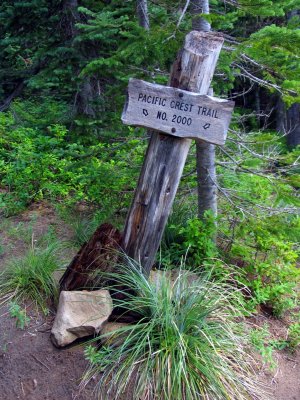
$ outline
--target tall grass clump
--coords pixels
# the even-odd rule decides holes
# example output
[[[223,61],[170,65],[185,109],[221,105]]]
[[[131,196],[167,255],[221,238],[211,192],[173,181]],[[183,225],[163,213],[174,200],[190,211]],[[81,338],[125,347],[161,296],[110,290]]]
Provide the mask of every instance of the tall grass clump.
[[[72,238],[71,239],[71,243],[76,246],[81,246],[86,242],[87,242],[94,232],[99,225],[95,219],[86,217],[86,218],[83,217],[79,215],[80,216],[75,216],[70,220],[69,224],[73,232]]]
[[[43,248],[40,248],[32,246],[24,256],[11,260],[0,274],[0,305],[9,302],[23,303],[25,301],[33,302],[37,306],[41,308],[44,313],[48,312],[47,303],[49,300],[57,297],[58,292],[58,288],[53,275],[54,271],[59,268],[59,260],[58,253],[60,249],[60,245],[56,242],[52,242]]]
[[[97,384],[99,399],[118,399],[127,392],[126,398],[139,399],[186,400],[216,400],[220,399],[240,400],[266,398],[255,376],[255,366],[249,350],[247,335],[242,322],[243,312],[239,294],[232,286],[223,282],[219,283],[213,282],[206,276],[187,275],[185,271],[180,272],[175,282],[171,283],[165,274],[160,281],[152,283],[147,280],[138,268],[122,267],[121,273],[111,276],[120,286],[133,289],[126,292],[126,300],[116,301],[116,305],[121,306],[125,312],[134,312],[138,316],[136,324],[118,329],[114,334],[114,341],[97,349],[91,345],[86,348],[86,355],[90,362],[90,366],[84,377],[84,383],[97,376],[99,380]]]

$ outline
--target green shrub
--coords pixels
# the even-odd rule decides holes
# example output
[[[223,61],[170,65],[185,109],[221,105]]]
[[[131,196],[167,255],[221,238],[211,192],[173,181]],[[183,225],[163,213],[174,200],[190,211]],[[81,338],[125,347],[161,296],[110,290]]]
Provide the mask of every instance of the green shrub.
[[[205,212],[203,220],[196,218],[189,220],[186,227],[183,227],[180,231],[185,237],[184,245],[188,250],[188,256],[191,256],[193,260],[193,264],[199,266],[202,264],[205,259],[216,257],[217,253],[217,248],[214,240],[216,233],[216,222],[213,214],[210,210]]]
[[[291,216],[280,216],[276,215],[262,219],[249,218],[235,227],[235,237],[227,251],[226,258],[231,261],[239,263],[242,268],[238,268],[242,274],[243,283],[251,289],[253,296],[248,305],[254,311],[256,306],[260,304],[264,304],[271,308],[276,316],[280,316],[287,310],[296,306],[299,296],[297,292],[297,287],[300,281],[300,271],[297,267],[297,260],[298,256],[296,240],[299,233],[299,219]]]
[[[204,265],[206,261],[217,256],[218,252],[215,241],[216,231],[216,221],[211,211],[206,211],[203,220],[196,218],[189,218],[183,222],[183,220],[169,223],[166,230],[162,244],[161,263],[165,266],[170,266],[179,265],[184,257],[187,268],[196,268],[196,269]]]
[[[104,216],[108,217],[118,210],[127,206],[136,182],[136,176],[144,150],[144,142],[138,140],[133,129],[126,128],[127,139],[119,142],[107,138],[101,141],[94,134],[78,137],[72,132],[72,136],[64,125],[53,124],[46,127],[36,124],[29,127],[17,124],[11,113],[7,112],[0,115],[0,189],[0,207],[7,216],[20,212],[33,201],[44,199],[62,199],[66,202],[73,203],[81,201],[97,204]],[[134,168],[130,168],[133,162]]]
[[[257,351],[261,355],[263,363],[267,365],[271,370],[275,370],[277,367],[277,363],[273,356],[274,351],[277,347],[274,341],[271,340],[270,336],[271,336],[268,325],[266,323],[261,327],[257,327],[251,330],[250,335],[250,339],[252,344]]]
[[[191,282],[183,271],[172,286],[165,275],[159,284],[150,284],[139,270],[131,267],[122,267],[121,273],[111,276],[120,284],[134,289],[134,293],[126,293],[126,300],[115,302],[125,310],[137,313],[139,317],[136,324],[115,331],[115,339],[126,336],[121,344],[104,345],[99,349],[89,346],[85,353],[91,364],[84,381],[89,381],[97,372],[101,372],[98,384],[99,398],[105,399],[111,396],[116,399],[131,386],[133,388],[132,399],[149,398],[188,400],[208,399],[212,400],[223,399],[242,399],[257,398],[260,388],[254,377],[254,366],[247,343],[247,337],[242,322],[236,322],[242,315],[239,297],[235,290],[227,284],[212,282],[203,276]]]
[[[13,302],[11,302],[9,308],[9,312],[10,316],[16,319],[16,327],[17,327],[23,330],[30,320],[28,316],[27,318],[26,311],[26,309],[22,309],[17,303]]]
[[[288,343],[291,350],[295,350],[296,348],[300,346],[300,324],[299,322],[295,322],[290,325],[288,331]]]

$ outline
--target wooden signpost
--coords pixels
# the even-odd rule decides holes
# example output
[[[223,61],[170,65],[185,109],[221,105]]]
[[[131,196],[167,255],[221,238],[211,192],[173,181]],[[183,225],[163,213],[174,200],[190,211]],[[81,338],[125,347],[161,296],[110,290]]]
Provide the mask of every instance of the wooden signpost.
[[[156,255],[161,239],[175,196],[192,139],[201,140],[217,144],[224,144],[233,106],[233,102],[212,97],[206,95],[208,91],[223,42],[222,36],[216,33],[193,31],[186,36],[185,43],[173,66],[170,79],[170,87],[165,87],[133,79],[129,82],[128,96],[122,117],[124,123],[151,128],[151,137],[133,201],[127,217],[123,237],[122,247],[127,255],[141,263],[145,274],[148,275],[154,263]]]
[[[201,139],[214,144],[224,145],[234,105],[234,102],[222,99],[178,89],[150,83],[135,79],[131,79],[128,88],[128,96],[122,116],[122,120],[124,124],[146,127],[170,134],[177,137],[186,138]]]
[[[60,289],[72,290],[94,285],[92,272],[96,269],[101,271],[110,272],[114,270],[116,263],[116,255],[113,250],[120,245],[128,256],[141,263],[145,274],[148,275],[152,267],[180,180],[192,139],[200,140],[216,144],[224,144],[233,106],[230,101],[207,96],[208,91],[223,42],[222,36],[216,33],[193,31],[186,36],[185,43],[173,66],[168,87],[148,83],[133,79],[129,82],[128,97],[122,117],[123,123],[152,128],[149,132],[151,137],[133,201],[127,216],[123,236],[111,224],[104,224],[98,228],[88,243],[84,244],[67,269],[60,281]]]

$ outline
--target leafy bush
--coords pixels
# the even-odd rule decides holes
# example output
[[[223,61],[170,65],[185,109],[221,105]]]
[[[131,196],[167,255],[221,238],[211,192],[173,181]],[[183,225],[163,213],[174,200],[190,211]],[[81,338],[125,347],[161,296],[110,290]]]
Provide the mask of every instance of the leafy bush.
[[[300,346],[300,323],[298,322],[294,323],[293,323],[289,326],[288,335],[288,339],[289,347],[293,350]]]
[[[135,178],[144,149],[143,143],[134,138],[118,143],[107,141],[101,142],[91,134],[90,140],[74,137],[72,142],[68,137],[69,133],[65,126],[56,124],[43,128],[33,128],[18,126],[10,112],[0,114],[0,154],[1,158],[0,165],[0,206],[6,215],[17,213],[33,201],[41,199],[63,199],[68,202],[85,201],[98,204],[105,215],[109,215],[118,210],[127,206],[130,194],[133,190],[136,179]],[[132,160],[136,161],[135,169],[128,167]],[[130,135],[134,135],[133,130],[129,129]]]
[[[258,220],[253,218],[248,218],[241,223],[235,226],[235,235],[227,249],[226,258],[240,265],[239,271],[243,274],[243,281],[251,290],[254,296],[247,305],[254,311],[256,306],[260,304],[266,304],[272,309],[274,314],[278,316],[282,315],[285,311],[293,307],[297,304],[298,295],[296,290],[300,280],[300,271],[297,267],[297,261],[298,255],[296,243],[296,239],[299,231],[299,219],[290,216],[276,215]]]
[[[217,256],[218,252],[215,241],[216,231],[216,222],[212,212],[206,210],[203,220],[196,218],[190,218],[184,221],[182,220],[169,223],[165,232],[162,244],[162,257],[161,261],[164,266],[169,266],[180,265],[184,257],[187,268],[196,268],[196,269],[204,265],[206,261]]]
[[[26,309],[22,309],[17,303],[13,302],[11,302],[9,308],[9,313],[11,317],[16,318],[16,327],[17,327],[23,330],[30,320],[28,316],[27,318],[26,311]]]
[[[228,274],[228,268],[223,265],[229,265],[236,278],[241,281],[252,291],[252,297],[248,299],[247,308],[250,312],[256,312],[261,304],[266,305],[276,316],[280,316],[286,311],[296,306],[299,299],[299,294],[297,290],[300,280],[300,271],[297,264],[299,254],[300,220],[296,214],[291,211],[285,213],[276,210],[275,204],[279,204],[283,208],[298,205],[298,201],[290,184],[279,182],[273,183],[263,177],[229,172],[224,171],[222,177],[223,183],[238,196],[234,200],[235,208],[221,197],[219,204],[219,214],[216,222],[211,214],[207,213],[203,221],[190,217],[193,198],[185,199],[185,206],[180,208],[176,205],[165,233],[161,248],[160,261],[163,266],[174,268],[184,258],[188,267],[194,269],[200,268],[210,270],[214,264],[214,271],[220,276]],[[218,234],[214,243],[216,229]]]
[[[297,168],[297,151],[288,152],[282,138],[272,131],[264,131],[239,134],[238,139],[233,135],[233,141],[228,143],[225,155],[220,154],[220,158],[226,163],[229,159],[235,159],[237,164],[232,168],[218,166],[219,184],[222,188],[224,196],[219,200],[218,243],[221,247],[220,254],[226,263],[236,265],[236,270],[243,275],[243,282],[251,289],[253,297],[248,303],[248,307],[254,312],[261,304],[266,305],[275,315],[280,316],[287,310],[295,306],[299,298],[297,288],[299,284],[300,272],[297,266],[297,258],[299,254],[300,220],[297,214],[300,203],[295,188],[291,179],[295,175]],[[240,141],[242,148],[238,149]]]
[[[215,218],[212,212],[209,210],[204,213],[203,220],[196,218],[189,220],[186,227],[181,228],[180,232],[185,236],[184,246],[188,249],[188,253],[193,259],[194,265],[199,266],[202,264],[205,259],[209,259],[215,257],[217,254],[217,249],[216,244],[214,240],[216,233],[216,223]]]
[[[237,323],[237,318],[241,316],[239,297],[233,288],[224,283],[211,282],[204,275],[191,282],[184,272],[180,273],[173,286],[164,275],[160,283],[150,284],[138,269],[122,266],[121,273],[113,276],[121,285],[134,289],[134,293],[126,293],[126,300],[115,302],[126,311],[135,312],[139,317],[137,324],[114,331],[115,344],[102,346],[99,350],[91,346],[87,348],[86,355],[92,364],[83,380],[87,381],[98,372],[101,372],[98,384],[99,398],[105,399],[112,395],[116,399],[132,385],[133,389],[132,398],[137,398],[184,399],[194,400],[202,398],[214,400],[227,398],[240,400],[257,397],[261,387],[255,380],[252,358],[247,347],[247,335],[243,329],[242,322]],[[118,344],[118,334],[123,339],[122,344]]]
[[[278,341],[275,342],[274,340],[270,339],[270,333],[268,325],[265,324],[261,327],[257,327],[251,330],[250,335],[250,339],[252,344],[257,351],[261,355],[263,363],[267,365],[271,370],[275,370],[277,367],[277,363],[273,356],[274,349],[278,348]]]

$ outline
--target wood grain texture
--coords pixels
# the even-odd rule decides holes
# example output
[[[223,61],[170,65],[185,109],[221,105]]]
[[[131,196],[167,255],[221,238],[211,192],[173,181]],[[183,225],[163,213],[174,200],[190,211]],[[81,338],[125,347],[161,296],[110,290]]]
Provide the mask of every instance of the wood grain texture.
[[[115,271],[115,266],[118,260],[121,241],[121,233],[110,224],[106,223],[99,226],[88,242],[83,244],[80,250],[70,263],[60,281],[60,290],[74,290],[101,287],[101,276],[98,272],[96,278],[93,274],[96,270],[107,273]]]
[[[160,133],[152,132],[150,141],[131,208],[127,216],[123,237],[123,249],[128,256],[140,262],[147,276],[152,267],[180,180],[191,142],[191,139],[183,139]],[[180,52],[173,66],[170,79],[170,86],[202,94],[207,94],[224,38],[217,34],[192,31],[187,35],[184,46]]]
[[[225,143],[226,136],[234,106],[234,102],[227,100],[190,92],[176,88],[149,83],[141,80],[131,79],[129,82],[127,99],[122,116],[122,120],[124,124],[146,127],[170,134],[177,137],[199,139],[212,143],[222,145]]]

